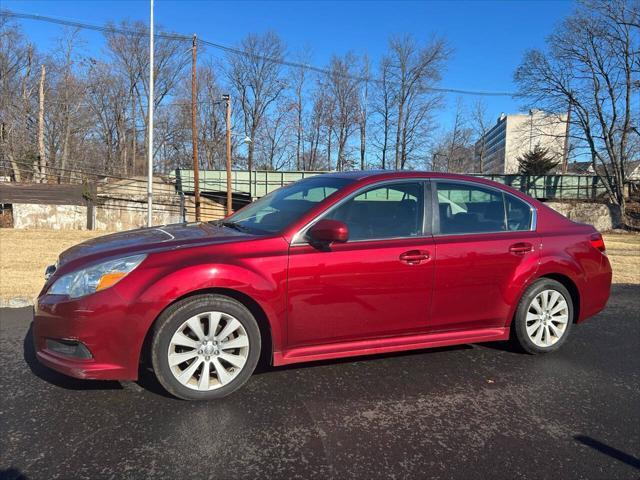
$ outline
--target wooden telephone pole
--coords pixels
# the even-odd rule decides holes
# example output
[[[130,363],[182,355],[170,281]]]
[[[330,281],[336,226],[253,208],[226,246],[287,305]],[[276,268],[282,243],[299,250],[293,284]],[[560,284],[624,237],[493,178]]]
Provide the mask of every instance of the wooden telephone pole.
[[[195,34],[193,35],[192,50],[192,103],[191,107],[192,119],[192,143],[194,179],[195,220],[200,222],[201,216],[200,194],[199,183],[199,172],[198,149],[197,116],[197,87],[196,72],[197,50],[197,38]]]
[[[570,126],[572,111],[572,102],[570,98],[568,107],[566,123],[565,134],[565,139],[563,151],[562,162],[562,172],[563,174],[567,173],[568,169],[568,159],[570,144]]]
[[[226,167],[227,185],[226,208],[226,212],[227,216],[233,213],[232,202],[232,181],[231,177],[232,173],[231,166],[231,111],[230,98],[229,94],[226,94],[222,96],[226,104]]]

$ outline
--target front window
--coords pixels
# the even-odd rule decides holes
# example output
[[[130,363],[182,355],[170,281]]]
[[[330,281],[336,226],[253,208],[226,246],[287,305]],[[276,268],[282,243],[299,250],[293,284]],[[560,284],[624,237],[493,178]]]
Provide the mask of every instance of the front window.
[[[274,233],[282,231],[289,225],[296,221],[318,204],[354,180],[351,179],[320,175],[301,180],[274,191],[242,209],[225,220],[224,223],[231,223],[254,233]]]
[[[349,241],[356,241],[393,238],[401,238],[416,237],[422,235],[423,203],[423,188],[421,182],[402,182],[373,187],[355,196],[328,213],[325,218],[341,221],[347,225],[349,232]]]

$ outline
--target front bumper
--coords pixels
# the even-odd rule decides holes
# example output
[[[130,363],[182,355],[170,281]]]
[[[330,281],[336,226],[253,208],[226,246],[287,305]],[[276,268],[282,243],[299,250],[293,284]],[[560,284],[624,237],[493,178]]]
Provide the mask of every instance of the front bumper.
[[[82,379],[115,380],[137,380],[140,351],[147,331],[143,305],[128,304],[113,288],[80,299],[70,300],[56,295],[44,295],[39,298],[34,309],[33,335],[37,360],[52,369],[69,376]],[[67,355],[53,350],[51,340],[67,342],[78,341],[88,350],[90,359],[76,355]]]

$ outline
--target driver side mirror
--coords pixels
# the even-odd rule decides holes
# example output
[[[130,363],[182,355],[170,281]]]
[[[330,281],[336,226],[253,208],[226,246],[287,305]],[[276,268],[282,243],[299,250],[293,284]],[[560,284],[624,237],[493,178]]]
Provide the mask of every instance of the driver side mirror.
[[[340,221],[328,219],[321,219],[308,230],[307,236],[312,244],[329,244],[335,242],[343,243],[347,241],[349,236],[347,225]]]

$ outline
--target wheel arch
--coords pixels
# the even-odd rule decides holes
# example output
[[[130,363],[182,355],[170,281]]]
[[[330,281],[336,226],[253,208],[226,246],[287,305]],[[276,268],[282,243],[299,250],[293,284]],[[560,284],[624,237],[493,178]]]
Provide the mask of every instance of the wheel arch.
[[[573,305],[573,323],[576,323],[579,318],[580,312],[580,306],[581,300],[579,291],[577,286],[573,280],[569,276],[559,273],[547,273],[535,280],[546,278],[551,279],[556,281],[563,285],[569,292],[572,298],[571,298]]]
[[[274,347],[273,343],[272,326],[266,313],[257,301],[245,293],[233,289],[221,287],[210,287],[208,288],[198,289],[187,293],[175,299],[164,307],[158,314],[150,325],[145,335],[139,354],[139,368],[145,365],[151,365],[151,361],[150,357],[154,328],[161,315],[169,308],[176,303],[195,296],[205,294],[215,294],[228,297],[237,301],[247,308],[255,318],[260,330],[261,340],[261,353],[258,365],[271,365],[273,357]]]

